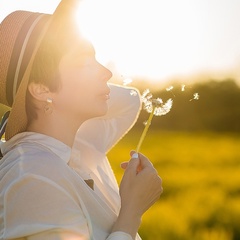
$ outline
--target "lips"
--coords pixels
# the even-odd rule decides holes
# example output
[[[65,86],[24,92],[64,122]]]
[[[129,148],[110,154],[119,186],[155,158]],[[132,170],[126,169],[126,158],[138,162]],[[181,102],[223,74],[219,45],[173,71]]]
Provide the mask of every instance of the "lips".
[[[105,95],[106,100],[110,99],[110,92],[103,95],[104,97]]]
[[[108,91],[104,91],[101,95],[100,93],[100,97],[104,99],[105,100],[111,99],[110,98],[110,90],[106,90]]]
[[[108,86],[106,92],[105,90],[105,94],[109,99],[110,97],[110,88]]]
[[[106,96],[107,100],[110,99],[110,94],[107,94]]]

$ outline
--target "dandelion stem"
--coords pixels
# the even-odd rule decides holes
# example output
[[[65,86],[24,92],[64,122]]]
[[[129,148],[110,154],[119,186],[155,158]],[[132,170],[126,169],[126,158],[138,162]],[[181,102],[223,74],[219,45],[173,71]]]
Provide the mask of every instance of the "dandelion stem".
[[[147,124],[146,124],[141,136],[136,149],[136,152],[139,152],[143,141],[146,135],[150,125],[151,125],[151,122],[154,115],[155,109],[156,108],[155,106],[149,116],[148,121],[147,119]]]

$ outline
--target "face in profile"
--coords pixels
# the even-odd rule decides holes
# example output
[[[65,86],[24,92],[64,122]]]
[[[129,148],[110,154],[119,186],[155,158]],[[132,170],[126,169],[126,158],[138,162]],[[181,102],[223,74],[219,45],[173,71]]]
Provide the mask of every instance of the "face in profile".
[[[85,40],[78,41],[72,43],[65,55],[61,58],[59,66],[59,71],[61,82],[61,88],[53,95],[55,110],[63,114],[65,114],[82,119],[83,121],[93,117],[101,116],[107,113],[107,103],[110,91],[107,82],[112,76],[111,72],[97,61],[95,57],[95,50],[91,43]]]

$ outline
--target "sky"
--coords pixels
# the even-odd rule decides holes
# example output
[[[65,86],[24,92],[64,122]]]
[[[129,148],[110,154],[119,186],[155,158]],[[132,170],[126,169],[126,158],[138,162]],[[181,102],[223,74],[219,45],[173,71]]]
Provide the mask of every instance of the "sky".
[[[165,81],[176,78],[191,78],[196,75],[209,76],[219,78],[227,76],[234,77],[240,80],[240,0],[86,0],[80,5],[78,19],[81,29],[93,43],[95,47],[98,60],[109,67],[113,71],[125,78],[130,77],[147,78],[156,81]],[[0,22],[8,14],[15,10],[27,10],[48,13],[52,13],[60,1],[58,0],[0,0]]]

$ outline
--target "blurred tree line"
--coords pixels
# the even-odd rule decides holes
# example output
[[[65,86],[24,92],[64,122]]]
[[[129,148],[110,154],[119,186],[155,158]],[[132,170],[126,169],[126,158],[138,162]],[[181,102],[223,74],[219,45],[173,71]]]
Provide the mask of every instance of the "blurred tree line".
[[[173,100],[173,105],[171,111],[166,115],[158,117],[154,117],[153,119],[151,128],[157,128],[163,130],[194,131],[215,131],[240,132],[240,88],[233,79],[227,79],[223,81],[210,80],[202,83],[198,82],[190,86],[185,86],[184,91],[182,91],[182,85],[176,85],[172,84],[173,89],[169,91],[165,89],[156,91],[150,89],[154,98],[160,97],[165,101],[171,97]],[[146,111],[142,111],[135,127],[143,127],[142,124],[147,119],[149,115]],[[198,92],[199,96],[199,100],[195,100],[193,94]]]
[[[223,81],[210,80],[202,83],[200,82],[194,84],[190,86],[186,85],[183,92],[182,89],[182,85],[178,84],[172,84],[173,88],[171,91],[166,91],[166,89],[154,91],[154,89],[150,89],[154,98],[160,97],[165,101],[171,97],[173,100],[173,106],[171,110],[167,115],[153,118],[152,124],[151,128],[157,128],[162,130],[195,131],[219,131],[240,132],[240,88],[233,79],[227,79]],[[141,111],[139,119],[135,127],[143,128],[143,122],[146,121],[149,115],[146,111]],[[9,109],[0,104],[0,118],[4,113]],[[198,93],[200,97],[199,100],[193,100],[193,93]],[[139,86],[141,93],[144,89]]]

